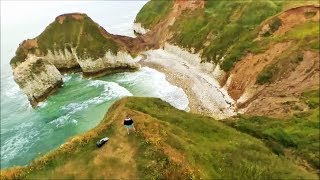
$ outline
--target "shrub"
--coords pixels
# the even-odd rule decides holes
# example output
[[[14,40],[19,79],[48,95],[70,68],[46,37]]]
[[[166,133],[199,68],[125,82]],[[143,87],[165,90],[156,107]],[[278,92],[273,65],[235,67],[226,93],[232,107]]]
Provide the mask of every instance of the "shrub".
[[[315,16],[317,12],[315,11],[308,11],[310,12],[305,12],[304,15],[306,18],[311,18]]]
[[[271,83],[272,81],[272,79],[276,71],[277,73],[278,69],[276,66],[270,66],[266,68],[261,72],[260,73],[257,77],[256,82],[257,84],[262,85],[267,83]]]

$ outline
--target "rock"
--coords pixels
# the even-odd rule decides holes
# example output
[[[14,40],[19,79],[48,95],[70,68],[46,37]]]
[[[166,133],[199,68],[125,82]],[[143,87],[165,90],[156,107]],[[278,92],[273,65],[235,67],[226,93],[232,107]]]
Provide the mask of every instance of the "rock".
[[[27,96],[32,106],[34,107],[40,102],[44,100],[47,96],[53,92],[62,85],[62,75],[55,66],[46,60],[35,56],[28,56],[26,60],[18,65],[13,71],[14,80],[19,86],[22,90]]]
[[[59,15],[40,35],[35,38],[23,41],[19,46],[16,52],[16,56],[12,58],[10,63],[13,70],[14,80],[20,87],[27,96],[32,106],[36,106],[38,102],[43,101],[52,92],[63,84],[61,71],[66,72],[80,69],[85,76],[99,76],[112,73],[136,70],[140,67],[133,59],[129,53],[130,51],[126,45],[131,43],[121,41],[130,41],[133,39],[128,39],[122,40],[121,37],[110,34],[85,14],[77,13]]]

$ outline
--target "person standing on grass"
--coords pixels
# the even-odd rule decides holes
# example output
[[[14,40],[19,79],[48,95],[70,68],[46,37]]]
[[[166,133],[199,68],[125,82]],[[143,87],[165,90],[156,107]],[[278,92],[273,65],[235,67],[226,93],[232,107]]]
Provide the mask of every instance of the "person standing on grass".
[[[131,118],[127,115],[125,119],[124,120],[124,126],[126,127],[128,135],[131,128],[132,129],[135,131],[136,131],[134,126],[134,122],[133,122],[132,118]]]

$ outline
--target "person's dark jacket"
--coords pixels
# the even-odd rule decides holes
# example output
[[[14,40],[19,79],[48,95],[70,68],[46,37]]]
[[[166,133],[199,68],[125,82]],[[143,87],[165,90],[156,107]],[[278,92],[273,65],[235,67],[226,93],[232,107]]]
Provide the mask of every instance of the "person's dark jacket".
[[[128,120],[124,120],[124,125],[132,125],[133,124],[133,120],[131,118]]]

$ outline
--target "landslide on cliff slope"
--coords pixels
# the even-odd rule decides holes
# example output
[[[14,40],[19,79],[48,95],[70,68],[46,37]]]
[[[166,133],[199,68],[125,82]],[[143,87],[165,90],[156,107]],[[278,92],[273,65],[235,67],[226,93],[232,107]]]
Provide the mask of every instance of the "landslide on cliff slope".
[[[209,62],[214,64],[212,71],[214,73],[218,72],[220,84],[228,90],[228,94],[235,100],[239,110],[257,115],[270,115],[274,117],[284,117],[288,114],[292,115],[295,110],[283,104],[293,99],[298,100],[302,93],[319,88],[319,27],[320,13],[319,1],[276,1],[272,0],[264,1],[205,1],[202,6],[198,6],[204,1],[174,1],[174,3],[161,3],[157,1],[149,1],[137,16],[136,22],[146,26],[151,30],[146,35],[159,29],[159,25],[168,24],[164,39],[187,50],[192,53],[199,53],[203,62]],[[166,12],[156,9],[157,5],[171,10]],[[187,4],[188,10],[183,10],[183,3]],[[307,107],[304,103],[300,102],[301,106]],[[154,13],[162,11],[158,16]],[[159,21],[159,15],[164,20]]]

